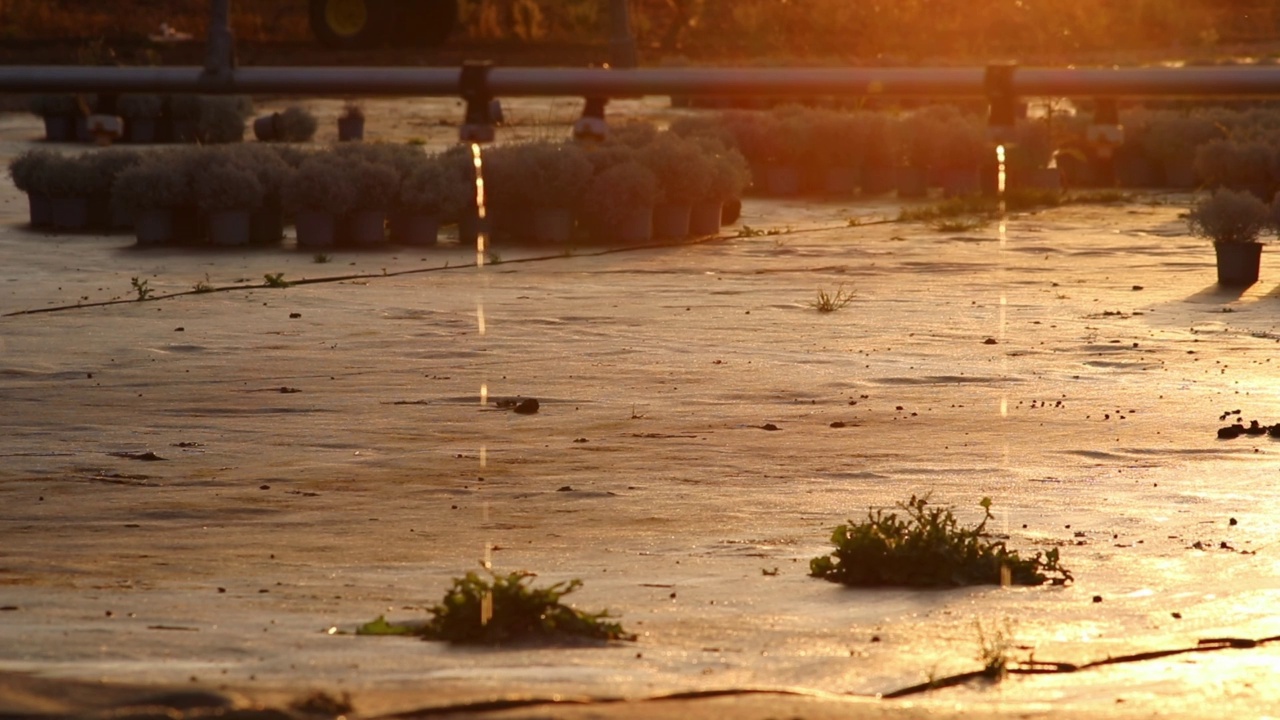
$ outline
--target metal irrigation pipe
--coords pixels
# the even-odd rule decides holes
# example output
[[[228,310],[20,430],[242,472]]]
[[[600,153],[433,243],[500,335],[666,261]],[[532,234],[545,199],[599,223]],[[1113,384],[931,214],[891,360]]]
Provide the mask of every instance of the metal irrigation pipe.
[[[827,96],[980,97],[990,96],[988,76],[994,68],[667,68],[654,69],[494,68],[487,74],[488,89],[493,97],[534,96],[620,97],[648,95],[804,97]],[[179,92],[306,95],[349,94],[400,96],[458,96],[462,92],[461,68],[238,67],[227,73],[211,73],[199,67],[0,66],[0,92]],[[1002,83],[1002,91],[1020,97],[1280,97],[1280,67],[1065,69],[1015,67],[1004,71],[1012,76]]]

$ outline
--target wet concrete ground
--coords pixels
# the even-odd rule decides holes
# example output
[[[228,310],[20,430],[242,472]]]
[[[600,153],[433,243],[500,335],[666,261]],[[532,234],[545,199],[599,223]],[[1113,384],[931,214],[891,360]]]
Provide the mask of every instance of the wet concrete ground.
[[[128,691],[78,690],[82,681],[207,690],[280,706],[313,691],[349,695],[359,716],[521,697],[652,698],[678,693],[728,693],[677,700],[491,710],[489,717],[803,716],[1256,716],[1275,706],[1275,645],[1215,650],[939,690],[899,701],[875,696],[979,667],[978,625],[1006,633],[1014,668],[1194,647],[1203,639],[1275,637],[1276,446],[1267,438],[1216,439],[1222,416],[1280,422],[1274,379],[1276,283],[1264,253],[1263,282],[1241,293],[1215,287],[1211,247],[1184,234],[1185,196],[1142,195],[1125,204],[1055,208],[958,234],[874,220],[896,214],[887,202],[747,201],[742,223],[776,233],[606,254],[498,247],[503,263],[476,268],[466,246],[335,254],[328,265],[296,251],[134,250],[128,237],[48,236],[23,229],[23,198],[11,187],[0,190],[0,313],[132,297],[130,278],[145,278],[158,297],[208,282],[220,292],[0,318],[0,606],[0,712],[124,703]],[[831,527],[922,492],[976,522],[982,496],[993,498],[997,528],[1018,550],[1057,547],[1077,580],[1070,587],[851,590],[807,577],[808,559],[828,552]],[[597,648],[458,649],[412,639],[355,637],[350,630],[375,616],[420,619],[453,579],[487,561],[498,571],[531,570],[548,583],[581,577],[578,607],[612,610],[639,640]],[[421,115],[386,115],[385,136],[445,142],[447,104]],[[33,117],[0,117],[5,159],[37,133]],[[363,273],[359,278],[284,288],[251,287],[275,272],[290,280]],[[826,315],[810,307],[819,290],[854,292],[851,305]],[[539,397],[539,413],[517,416],[480,398]],[[633,112],[664,114],[659,105],[639,103]]]

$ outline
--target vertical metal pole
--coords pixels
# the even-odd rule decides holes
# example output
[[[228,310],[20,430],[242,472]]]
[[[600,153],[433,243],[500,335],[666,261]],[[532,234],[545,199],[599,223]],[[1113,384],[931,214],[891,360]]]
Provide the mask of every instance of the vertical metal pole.
[[[209,81],[230,80],[236,64],[235,58],[234,39],[230,24],[230,0],[211,0],[210,21],[207,36],[206,59],[202,80]]]
[[[610,21],[611,27],[610,50],[611,66],[615,68],[628,69],[637,67],[638,63],[637,52],[630,21],[630,9],[628,0],[608,0],[610,5]]]

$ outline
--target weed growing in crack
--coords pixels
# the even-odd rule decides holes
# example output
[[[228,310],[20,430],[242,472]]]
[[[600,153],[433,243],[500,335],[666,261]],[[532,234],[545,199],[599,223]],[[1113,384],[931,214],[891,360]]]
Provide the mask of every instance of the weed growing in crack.
[[[318,253],[313,256],[313,261],[318,264],[329,263],[332,259],[330,255],[323,253]]]
[[[611,621],[609,612],[589,613],[561,604],[560,599],[582,586],[582,581],[577,579],[541,588],[530,587],[534,572],[515,572],[502,576],[491,573],[491,582],[472,572],[461,578],[456,578],[440,603],[429,609],[433,616],[425,625],[415,628],[389,623],[382,617],[359,628],[358,634],[417,634],[427,639],[462,644],[483,644],[492,645],[525,641],[550,641],[579,639],[598,640],[635,640],[635,635],[626,632],[619,623]]]
[[[198,293],[208,293],[213,291],[214,289],[209,280],[208,273],[203,281],[199,281],[193,285],[193,292]]]
[[[832,294],[824,289],[819,289],[817,299],[807,304],[820,312],[827,313],[836,311],[850,304],[853,300],[855,296],[852,291],[846,291],[842,284]]]
[[[976,620],[975,625],[979,648],[977,659],[983,664],[982,674],[990,680],[998,682],[1007,676],[1010,662],[1010,654],[1014,646],[1012,626],[1008,620],[987,629],[980,620]]]
[[[1049,582],[1059,586],[1073,580],[1072,574],[1060,564],[1058,549],[1037,551],[1033,557],[1023,558],[1001,540],[992,540],[986,531],[986,524],[992,518],[990,497],[980,501],[985,517],[975,527],[961,527],[950,507],[930,506],[927,498],[914,496],[906,503],[897,505],[904,514],[871,509],[865,521],[837,526],[831,537],[836,551],[810,560],[810,576],[853,586],[945,587],[984,584],[1040,585]]]
[[[148,280],[135,277],[131,277],[131,285],[136,295],[137,301],[143,301],[148,299],[153,293],[153,289],[149,288]]]
[[[916,222],[932,224],[951,219],[966,219],[970,222],[995,219],[1001,213],[1001,199],[1007,212],[1027,211],[1068,205],[1091,204],[1110,204],[1132,201],[1134,196],[1122,192],[1105,190],[1093,192],[1064,194],[1057,190],[1047,189],[1014,188],[1005,192],[1002,198],[987,196],[965,196],[946,199],[938,203],[917,207],[903,208],[896,219],[900,222]]]
[[[283,273],[268,273],[264,275],[265,284],[267,287],[278,288],[286,288],[290,286],[290,283],[283,278]]]
[[[899,213],[898,222],[922,222],[927,223],[952,218],[993,217],[998,214],[999,208],[997,199],[981,196],[962,196],[947,199],[939,203],[917,207],[903,208]]]

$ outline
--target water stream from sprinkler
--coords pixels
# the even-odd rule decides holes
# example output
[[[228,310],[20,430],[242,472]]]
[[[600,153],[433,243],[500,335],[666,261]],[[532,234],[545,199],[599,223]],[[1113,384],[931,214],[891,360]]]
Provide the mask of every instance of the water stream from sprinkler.
[[[487,329],[484,305],[484,293],[488,283],[488,277],[485,271],[488,243],[486,197],[483,173],[483,161],[481,145],[477,143],[471,143],[470,148],[474,170],[476,215],[476,270],[481,275],[480,294],[476,302],[477,335],[482,338],[486,335]],[[487,570],[492,569],[492,543],[487,540],[483,542],[482,555],[482,566]],[[493,612],[491,595],[486,595],[482,602],[481,624],[487,623],[492,617]],[[482,380],[479,390],[480,403],[482,407],[487,407],[489,391],[487,380]],[[479,470],[483,473],[487,465],[487,445],[481,444],[478,455],[479,461]],[[487,501],[482,504],[482,522],[489,524],[490,508]]]
[[[1003,274],[1005,253],[1007,246],[1007,224],[1005,195],[1007,178],[1006,171],[1006,152],[1004,144],[999,144],[995,149],[997,168],[996,180],[998,223],[997,229],[998,251],[1000,258],[999,268]],[[998,323],[996,337],[997,342],[1003,344],[1006,336],[1008,297],[1003,289],[999,296]],[[1009,399],[1007,394],[1002,394],[999,404],[999,412],[1002,419],[1008,418],[1009,410]],[[1008,468],[1010,462],[1010,450],[1007,441],[1003,448],[1003,465]],[[1008,355],[1004,354],[1002,362],[1007,372]],[[1007,526],[1007,514],[1003,519]]]

